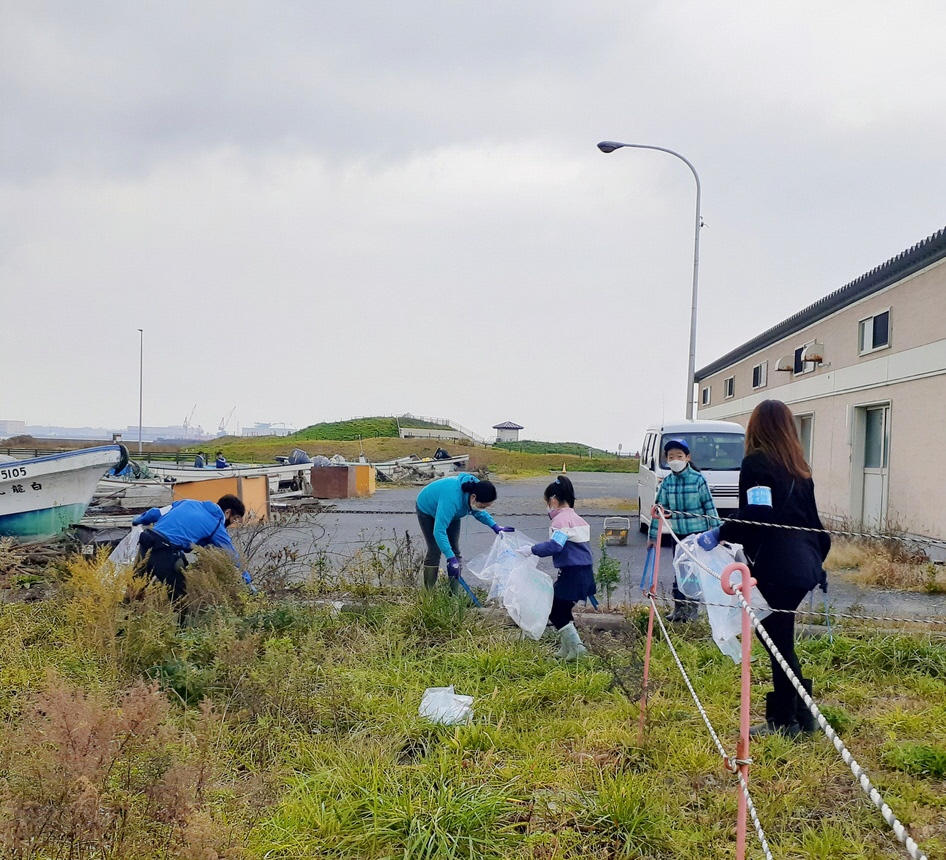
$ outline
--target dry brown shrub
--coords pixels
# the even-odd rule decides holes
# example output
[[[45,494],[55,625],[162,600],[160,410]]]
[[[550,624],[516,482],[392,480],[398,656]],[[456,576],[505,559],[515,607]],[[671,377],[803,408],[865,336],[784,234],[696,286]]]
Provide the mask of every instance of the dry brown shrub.
[[[859,568],[867,556],[867,547],[863,541],[852,540],[845,538],[837,538],[832,541],[831,548],[824,565],[827,570],[839,570]]]
[[[220,825],[208,798],[215,789],[217,718],[209,704],[203,707],[191,734],[171,724],[169,704],[156,685],[135,684],[112,704],[102,696],[88,694],[51,674],[43,691],[24,707],[19,719],[9,721],[0,744],[4,777],[0,783],[0,844],[8,857],[130,858],[157,856],[180,858],[241,858],[232,827]]]
[[[184,602],[187,612],[194,613],[211,607],[224,606],[236,612],[241,612],[245,603],[247,591],[240,571],[236,568],[230,555],[223,550],[213,547],[196,549],[197,560],[186,568],[187,595]]]

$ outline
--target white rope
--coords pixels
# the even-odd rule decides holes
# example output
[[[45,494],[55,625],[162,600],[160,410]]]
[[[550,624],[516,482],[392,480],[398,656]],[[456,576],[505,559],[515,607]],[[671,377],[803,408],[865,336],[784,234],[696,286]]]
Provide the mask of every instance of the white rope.
[[[741,588],[736,588],[735,592],[743,609],[747,614],[753,626],[821,728],[851,770],[862,789],[884,818],[913,860],[927,860],[926,856],[919,847],[870,781],[865,771],[853,757],[826,719],[776,647],[750,605],[742,593]],[[681,542],[667,522],[663,510],[658,508],[663,523],[683,551],[695,563],[702,569],[716,578],[722,578],[707,567]]]
[[[737,759],[728,755],[719,738],[698,696],[674,647],[652,595],[650,595],[654,613],[668,647],[715,745],[721,756],[727,764],[728,768],[736,774],[746,800],[746,805],[764,853],[767,860],[773,860],[764,832],[749,791],[748,784],[737,765],[733,764]]]

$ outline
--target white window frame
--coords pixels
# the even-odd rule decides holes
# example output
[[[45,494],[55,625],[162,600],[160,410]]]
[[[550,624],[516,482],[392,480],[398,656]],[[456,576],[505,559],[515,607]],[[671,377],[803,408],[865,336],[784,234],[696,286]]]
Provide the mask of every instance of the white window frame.
[[[804,344],[800,347],[793,350],[793,376],[803,375],[814,371],[817,366],[816,362],[806,361],[804,356],[809,347],[813,346],[816,341],[813,340]],[[794,369],[795,365],[795,355],[800,349],[802,353],[801,369],[797,371]]]
[[[767,386],[767,372],[768,360],[754,366],[752,372],[753,385],[752,386],[753,390],[763,388]],[[758,385],[755,384],[756,369],[760,371],[759,378],[760,376],[760,381]]]
[[[891,308],[888,307],[858,321],[857,332],[857,344],[859,356],[873,353],[890,347],[891,339]],[[873,346],[873,319],[885,313],[888,315],[887,326],[887,342],[879,346]],[[869,348],[862,348],[862,332],[865,327],[865,323],[870,323],[871,345]]]
[[[710,405],[711,401],[711,392],[712,386],[707,386],[702,388],[701,393],[701,405],[705,406]]]
[[[726,377],[723,381],[723,391],[724,399],[732,399],[734,396],[734,386],[735,376],[733,375],[729,377]]]
[[[814,427],[815,415],[812,410],[811,412],[800,413],[793,416],[795,421],[796,429],[805,455],[806,461],[811,468],[814,450]],[[801,428],[801,424],[804,419],[810,419],[810,429],[808,450],[806,450],[802,439]]]

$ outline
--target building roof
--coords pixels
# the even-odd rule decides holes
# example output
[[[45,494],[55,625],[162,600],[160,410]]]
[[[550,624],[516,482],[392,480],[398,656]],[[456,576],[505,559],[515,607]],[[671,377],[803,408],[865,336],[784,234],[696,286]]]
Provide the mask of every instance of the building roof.
[[[851,304],[883,289],[946,257],[946,227],[823,298],[695,372],[695,381],[700,381],[760,351]]]
[[[524,427],[515,423],[510,421],[507,421],[496,425],[493,425],[492,429],[503,430],[519,430],[524,429]]]

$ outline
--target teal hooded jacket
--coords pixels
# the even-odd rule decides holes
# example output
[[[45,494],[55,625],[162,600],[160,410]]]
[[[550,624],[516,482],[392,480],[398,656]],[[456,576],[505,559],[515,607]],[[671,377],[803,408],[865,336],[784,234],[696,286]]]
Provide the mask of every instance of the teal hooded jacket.
[[[470,493],[463,492],[461,485],[468,482],[478,483],[478,479],[469,473],[461,473],[455,476],[442,478],[432,482],[422,489],[418,495],[416,505],[418,511],[434,518],[434,536],[439,547],[447,558],[452,557],[454,553],[447,536],[447,527],[453,522],[471,514],[480,522],[491,528],[495,525],[495,521],[487,511],[472,510],[470,503]]]

